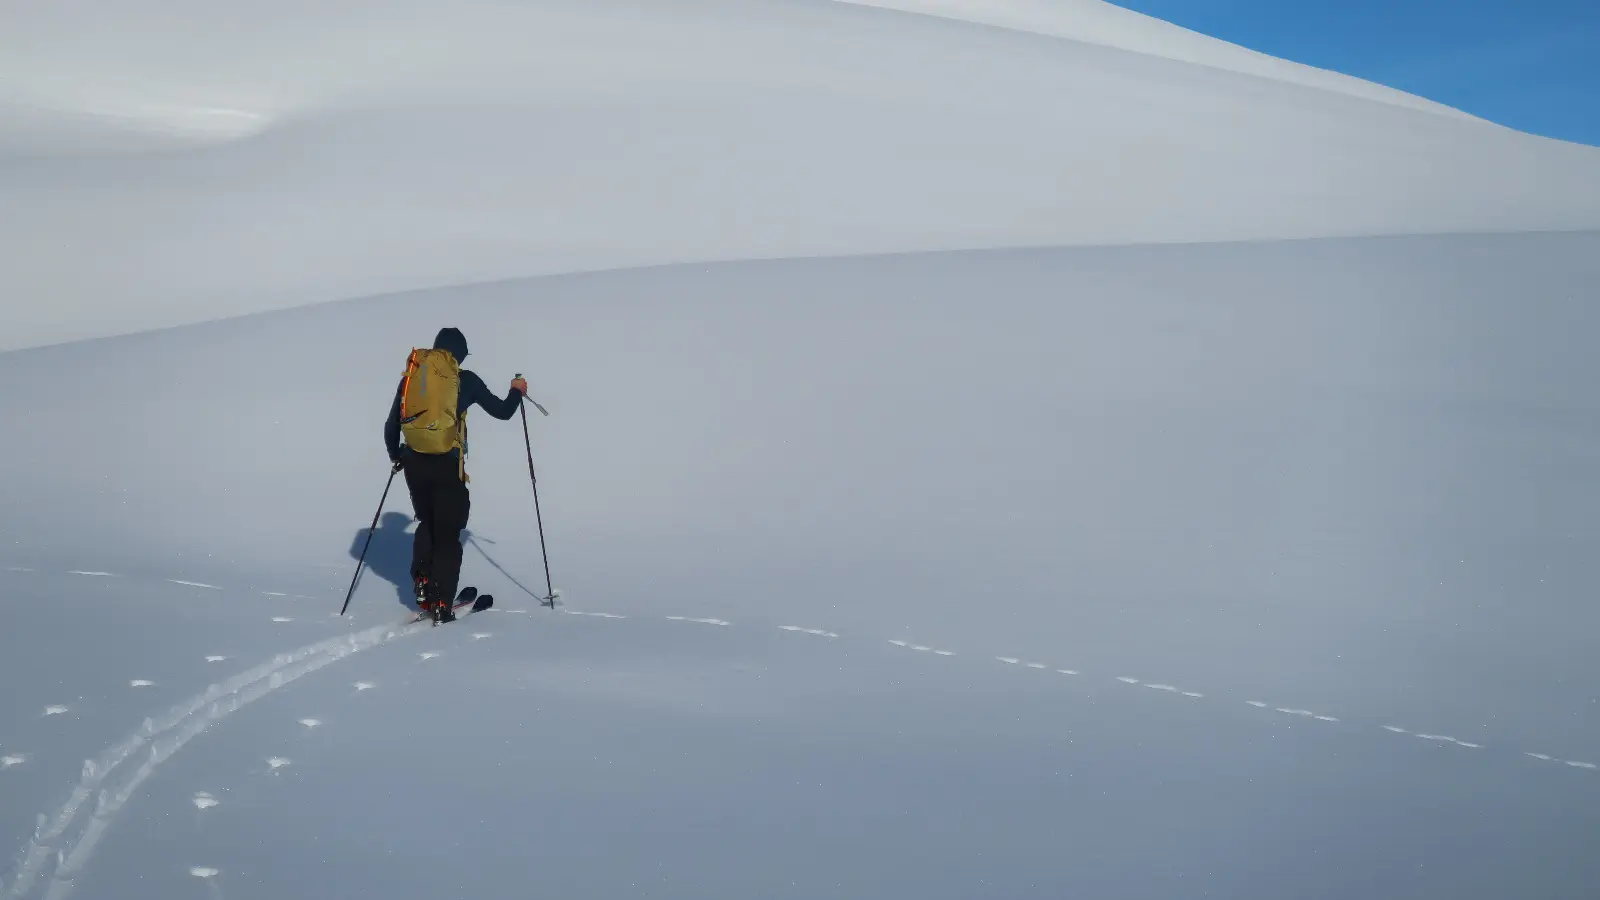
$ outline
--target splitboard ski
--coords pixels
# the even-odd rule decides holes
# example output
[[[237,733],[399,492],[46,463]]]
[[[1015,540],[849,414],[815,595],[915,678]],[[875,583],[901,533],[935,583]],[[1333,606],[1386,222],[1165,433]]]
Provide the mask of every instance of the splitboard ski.
[[[414,624],[429,620],[435,626],[446,623],[460,617],[453,615],[464,607],[470,607],[466,615],[493,607],[493,596],[489,594],[480,595],[476,587],[466,587],[461,589],[450,608],[453,618],[442,622],[438,617],[436,612],[418,611],[407,623]]]

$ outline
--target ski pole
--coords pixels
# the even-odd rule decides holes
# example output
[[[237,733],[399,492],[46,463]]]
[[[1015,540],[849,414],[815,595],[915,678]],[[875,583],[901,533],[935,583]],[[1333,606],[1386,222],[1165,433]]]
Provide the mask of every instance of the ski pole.
[[[399,466],[391,466],[391,473],[369,530],[369,534],[361,555],[346,598],[340,612],[340,616],[344,615],[348,607],[366,555],[372,541],[385,502],[395,476],[399,470]]]
[[[547,583],[547,595],[541,602],[554,610],[555,597],[551,581],[550,570],[537,491],[537,482],[531,450],[531,441],[527,423],[526,406],[519,406],[524,431],[528,462],[535,501],[536,514]],[[547,412],[535,402],[536,407],[547,416]],[[517,373],[515,378],[522,379],[521,373]]]

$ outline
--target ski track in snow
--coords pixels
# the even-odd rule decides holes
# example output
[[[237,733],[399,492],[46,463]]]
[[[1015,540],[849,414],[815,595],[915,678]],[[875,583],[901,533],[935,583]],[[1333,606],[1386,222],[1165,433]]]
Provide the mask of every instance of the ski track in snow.
[[[280,654],[229,679],[214,684],[155,719],[146,718],[140,728],[83,765],[81,777],[59,810],[38,816],[37,827],[20,854],[16,874],[7,882],[0,882],[4,900],[23,900],[44,877],[49,879],[46,898],[62,900],[72,891],[74,876],[83,871],[114,818],[155,770],[196,736],[239,709],[311,673],[354,654],[422,630],[415,621],[401,621],[335,637]],[[1384,725],[1383,731],[1441,745],[1481,750],[1485,745],[1451,736]],[[1247,705],[1265,712],[1339,725],[1341,718],[1305,709],[1246,699]],[[1118,683],[1191,699],[1202,699],[1207,695],[1164,682],[1149,682],[1127,675],[1114,677]],[[992,659],[1013,668],[1077,677],[1082,672],[1020,657],[996,656]],[[1523,757],[1581,770],[1600,770],[1598,764],[1524,750]],[[936,656],[955,657],[957,652],[903,639],[890,639],[891,646]],[[114,789],[99,786],[142,750],[147,750],[142,763]],[[842,636],[835,631],[796,625],[778,625],[778,630],[835,640]],[[664,620],[732,628],[732,621],[710,617],[662,616]],[[562,609],[562,614],[605,620],[628,619],[623,615]],[[200,811],[219,804],[213,795],[200,791],[191,800]],[[26,754],[0,756],[0,771],[26,763]],[[274,772],[292,764],[288,758],[270,757],[265,763]],[[122,577],[107,572],[72,570],[69,575],[92,577]],[[174,579],[163,579],[174,584],[217,590],[223,587]],[[191,870],[196,877],[208,879],[218,875],[217,869],[198,867]],[[324,725],[320,719],[302,718],[297,724],[311,730]],[[47,706],[44,717],[67,714],[68,706]],[[357,693],[376,688],[373,682],[354,682]],[[418,653],[423,662],[441,657],[437,650]],[[132,687],[152,687],[153,681],[130,680]],[[207,663],[223,662],[227,656],[205,656]],[[489,637],[490,632],[472,633],[474,641]],[[273,622],[290,622],[293,618],[274,617]],[[260,592],[268,596],[288,597],[280,593]],[[72,829],[83,818],[80,829]]]
[[[59,809],[39,816],[35,831],[20,855],[21,862],[4,895],[7,900],[22,900],[42,878],[50,878],[46,896],[61,900],[73,890],[73,878],[84,869],[114,818],[156,769],[196,736],[239,709],[311,673],[348,656],[421,630],[412,622],[376,626],[363,631],[331,638],[277,655],[266,662],[215,685],[176,706],[157,719],[147,718],[134,732],[84,763],[81,778]],[[101,783],[127,767],[123,766],[145,749],[143,762],[117,786],[101,788]],[[70,832],[91,799],[95,801],[80,829]],[[273,770],[288,764],[288,760],[275,757],[267,762]]]

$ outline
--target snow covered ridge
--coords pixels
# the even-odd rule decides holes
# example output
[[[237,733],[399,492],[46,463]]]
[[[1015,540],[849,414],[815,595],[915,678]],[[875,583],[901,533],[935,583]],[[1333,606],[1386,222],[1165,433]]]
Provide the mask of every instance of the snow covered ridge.
[[[948,18],[1089,43],[1326,90],[1414,109],[1465,119],[1478,119],[1452,107],[1358,78],[1277,58],[1100,0],[836,0],[840,2]]]
[[[463,0],[406,0],[402,16],[393,6],[174,2],[153,6],[82,0],[58,4],[13,4],[0,12],[0,292],[12,301],[0,351],[426,287],[663,264],[1010,247],[1264,240],[1358,235],[1600,228],[1600,150],[1542,139],[1465,118],[1421,111],[1413,101],[1249,53],[1097,2],[1055,6],[914,4],[1078,39],[1071,41],[836,2],[555,0],[529,5]]]

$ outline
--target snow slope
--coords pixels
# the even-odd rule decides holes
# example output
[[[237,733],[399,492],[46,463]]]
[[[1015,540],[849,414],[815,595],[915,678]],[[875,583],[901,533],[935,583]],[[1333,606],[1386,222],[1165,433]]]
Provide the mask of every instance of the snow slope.
[[[19,582],[24,596],[49,595],[41,615],[112,632],[116,660],[41,695],[70,701],[56,716],[25,705],[9,717],[16,745],[74,738],[86,751],[142,734],[138,716],[153,713],[148,741],[103,777],[45,753],[5,771],[0,821],[18,835],[35,809],[60,822],[67,785],[105,791],[126,804],[78,808],[58,841],[70,864],[41,855],[26,887],[56,897],[180,897],[502,897],[534,895],[685,898],[1221,894],[1242,897],[1577,895],[1592,870],[1584,837],[1593,831],[1592,771],[1495,748],[1390,733],[1368,722],[1331,722],[1255,708],[1235,697],[1197,697],[1120,682],[1105,672],[1065,673],[1068,653],[1051,654],[1044,670],[1009,664],[961,642],[926,650],[896,646],[873,634],[826,636],[741,623],[703,625],[650,614],[624,618],[508,610],[396,635],[376,610],[350,640],[319,645],[321,605],[283,601],[274,610],[306,617],[263,630],[260,605],[240,591],[196,617],[193,597],[150,583],[83,582],[59,573],[31,573]],[[149,616],[184,620],[182,652],[159,650],[172,636]],[[1538,892],[1520,860],[1539,857]],[[41,629],[41,658],[60,632]]]
[[[528,280],[352,301],[0,356],[0,380],[47,385],[73,405],[7,394],[0,415],[31,422],[39,439],[14,447],[0,489],[0,537],[27,629],[10,629],[0,673],[19,685],[0,710],[0,752],[23,760],[0,774],[1,825],[30,898],[61,878],[95,898],[135,879],[166,896],[202,879],[228,898],[375,892],[394,897],[509,895],[533,878],[554,892],[610,897],[1094,895],[1365,896],[1572,896],[1598,874],[1588,846],[1600,782],[1589,573],[1595,542],[1593,306],[1600,235],[1594,232],[941,254],[674,267]],[[386,477],[378,434],[400,356],[442,321],[462,326],[491,385],[525,370],[551,415],[530,421],[553,572],[570,605],[555,613],[536,606],[544,581],[519,424],[475,418],[469,579],[498,595],[501,611],[422,635],[396,633],[408,542],[405,499],[392,493],[348,621],[334,618]],[[439,868],[417,847],[431,826],[470,861]],[[153,391],[132,405],[108,388],[147,366]],[[443,756],[451,773],[432,781],[423,770]]]
[[[1282,71],[1232,72],[1211,49],[1186,63],[1168,28],[1126,15],[1113,31],[1085,23],[1079,42],[826,0],[548,0],[532,3],[230,4],[178,0],[158,6],[75,1],[0,10],[0,287],[8,305],[0,349],[12,349],[397,290],[582,270],[705,261],[1038,245],[1103,244],[1600,227],[1600,151],[1292,81]],[[1070,21],[1103,22],[1104,8],[1085,6]]]
[[[1600,151],[1531,137],[1253,57],[1097,6],[985,6],[975,22],[818,0],[461,2],[106,5],[79,1],[0,10],[0,406],[10,429],[1,476],[0,900],[150,897],[919,897],[1585,897],[1594,883],[1600,755],[1591,585],[1600,492],[1593,285],[1600,282]],[[546,581],[520,424],[473,416],[467,579],[497,596],[496,608],[442,629],[405,627],[410,504],[389,475],[379,433],[404,354],[444,325],[461,326],[491,387],[526,372],[549,418],[528,410],[551,572],[568,605],[541,610]],[[364,551],[349,617],[335,616]]]
[[[1100,0],[841,0],[862,5],[942,17],[1058,37],[1257,76],[1460,118],[1476,118],[1453,108],[1382,85],[1263,54]]]

